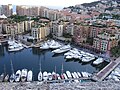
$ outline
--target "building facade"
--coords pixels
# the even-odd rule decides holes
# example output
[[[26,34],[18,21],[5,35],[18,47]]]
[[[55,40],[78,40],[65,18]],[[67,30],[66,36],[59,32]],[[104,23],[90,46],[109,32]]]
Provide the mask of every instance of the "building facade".
[[[117,46],[118,45],[118,41],[115,36],[111,36],[111,34],[106,33],[102,33],[104,34],[99,35],[95,38],[94,39],[93,44],[94,48],[98,49],[96,50],[107,52],[105,51],[110,51],[111,48]]]

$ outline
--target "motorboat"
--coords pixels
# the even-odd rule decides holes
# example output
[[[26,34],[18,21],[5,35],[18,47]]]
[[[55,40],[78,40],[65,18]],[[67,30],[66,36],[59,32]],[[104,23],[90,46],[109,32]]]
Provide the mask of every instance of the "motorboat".
[[[27,74],[27,69],[22,69],[21,76],[21,81],[23,82],[27,80],[27,76],[28,72]]]
[[[79,78],[79,77],[75,71],[74,73],[75,77],[78,78]]]
[[[114,71],[113,70],[111,74],[116,76],[120,77],[120,72],[119,72],[115,70]]]
[[[52,78],[52,75],[49,71],[48,76],[48,80],[50,80],[51,82]]]
[[[39,48],[44,50],[45,49],[49,49],[49,44],[48,46],[47,42],[46,42],[40,46],[41,47]]]
[[[81,75],[80,72],[77,72],[77,74],[79,77],[80,79]]]
[[[86,63],[91,61],[95,59],[96,58],[92,57],[86,56],[88,57],[83,57],[82,60],[82,62],[86,62]]]
[[[99,58],[97,59],[92,63],[95,65],[97,65],[103,62],[104,61],[103,58]]]
[[[71,73],[72,76],[75,80],[76,76],[73,74],[75,73]]]
[[[57,53],[61,53],[69,51],[71,48],[71,46],[69,45],[64,45],[64,46],[58,49],[52,51],[52,52]]]
[[[52,79],[55,80],[57,79],[56,73],[53,71],[52,74]]]
[[[56,73],[58,80],[61,80],[60,76],[61,75],[57,74]]]
[[[65,79],[65,78],[63,74],[61,74],[61,79]]]
[[[11,74],[9,81],[12,82],[16,81],[15,80],[15,74],[13,74],[15,73]]]
[[[84,72],[81,72],[82,76],[85,77],[89,77],[88,73]]]
[[[9,79],[9,75],[7,74],[4,78],[4,82],[7,82]]]
[[[70,55],[68,55],[64,58],[68,59],[72,59],[74,57]]]
[[[42,81],[43,77],[41,70],[38,75],[38,80],[41,81]]]
[[[48,74],[45,70],[43,73],[43,80],[47,81],[48,77]]]
[[[3,72],[0,76],[0,81],[1,83],[4,79],[4,74]]]
[[[68,79],[66,74],[64,72],[63,74],[65,79],[67,80]]]
[[[30,70],[29,69],[27,76],[27,81],[30,82],[32,81],[33,76],[33,72]]]
[[[18,82],[20,81],[21,73],[21,72],[22,71],[18,70],[15,75],[15,81]]]
[[[71,73],[68,71],[66,71],[66,74],[70,80],[72,78]]]
[[[113,79],[116,81],[120,81],[117,76],[112,76],[112,80]]]

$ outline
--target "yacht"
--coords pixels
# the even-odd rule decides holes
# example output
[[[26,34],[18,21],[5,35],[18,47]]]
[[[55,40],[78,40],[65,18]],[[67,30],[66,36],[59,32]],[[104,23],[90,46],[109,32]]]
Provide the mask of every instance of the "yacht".
[[[46,42],[40,46],[40,49],[46,50],[44,49],[49,49],[49,44],[48,46],[47,42]]]
[[[4,78],[4,74],[3,72],[0,76],[0,82],[2,82]]]
[[[4,82],[7,82],[9,79],[9,75],[7,74],[4,79]]]
[[[71,48],[71,46],[69,45],[64,45],[64,46],[58,49],[52,51],[52,52],[57,53],[61,53],[69,51]]]
[[[77,74],[79,77],[80,79],[81,75],[78,71]]]
[[[56,73],[58,80],[61,80],[60,76],[61,75],[57,74]]]
[[[15,73],[11,74],[9,81],[12,82],[16,81],[15,80],[15,74],[13,74]]]
[[[74,57],[72,55],[68,55],[64,58],[68,59],[72,59]]]
[[[18,82],[20,81],[21,73],[21,72],[22,71],[18,70],[15,75],[15,81]]]
[[[65,78],[63,74],[61,74],[61,79],[65,79]]]
[[[72,77],[70,72],[68,71],[66,71],[66,73],[69,79],[73,78]]]
[[[21,80],[22,82],[26,81],[27,77],[27,69],[22,69],[21,76]]]
[[[82,60],[82,62],[86,62],[86,63],[91,61],[95,59],[94,57],[86,56],[88,57],[83,57]]]
[[[18,51],[24,49],[23,45],[21,43],[17,43],[15,41],[7,43],[9,44],[8,49],[8,51]]]
[[[52,49],[56,49],[61,47],[61,44],[57,43],[59,42],[56,42],[53,40],[51,45],[49,47]]]
[[[51,82],[52,78],[52,75],[49,71],[48,76],[48,80],[50,80]]]
[[[33,72],[30,70],[29,69],[27,76],[27,81],[30,82],[32,81],[33,76]]]
[[[68,79],[66,74],[64,72],[63,74],[65,79],[67,80]]]
[[[78,78],[79,78],[76,72],[74,72],[75,77]]]
[[[120,81],[117,76],[115,76],[111,77],[116,81]]]
[[[81,72],[82,76],[84,77],[88,77],[89,76],[88,73],[84,72]]]
[[[75,73],[71,73],[72,76],[75,80],[76,76],[73,74]]]
[[[97,59],[92,63],[95,65],[97,65],[103,62],[104,61],[103,58],[99,58]]]
[[[54,81],[57,77],[55,72],[53,70],[52,74],[52,78]]]
[[[48,77],[48,74],[45,70],[43,73],[43,80],[47,81]]]

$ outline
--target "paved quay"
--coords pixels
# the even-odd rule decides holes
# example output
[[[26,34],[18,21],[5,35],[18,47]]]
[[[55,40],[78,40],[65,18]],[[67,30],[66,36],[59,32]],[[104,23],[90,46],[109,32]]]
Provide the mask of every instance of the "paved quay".
[[[35,82],[30,83],[32,82],[26,82],[22,83],[24,82],[18,83],[0,83],[0,90],[119,90],[120,88],[120,82],[110,81],[94,82],[89,82],[75,83],[76,82],[68,83],[70,82],[62,83],[51,83],[49,84],[38,82],[37,81]]]
[[[104,68],[94,76],[91,78],[96,81],[101,81],[105,79],[110,73],[111,72],[120,64],[120,57],[118,58],[114,61],[112,61]]]

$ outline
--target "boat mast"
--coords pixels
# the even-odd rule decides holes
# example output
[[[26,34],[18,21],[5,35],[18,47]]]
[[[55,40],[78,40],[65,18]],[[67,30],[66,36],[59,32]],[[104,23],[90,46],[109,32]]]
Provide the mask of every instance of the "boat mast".
[[[4,63],[4,75],[6,75],[6,67]]]
[[[63,62],[62,64],[61,75],[63,75],[63,69],[64,71],[63,66]]]
[[[40,72],[41,70],[41,56],[40,58],[39,64],[40,68]]]
[[[57,78],[56,74],[57,76],[56,71],[56,65],[55,67],[55,81]]]
[[[11,62],[11,69],[13,75],[14,73],[14,72],[12,60],[10,60]]]

